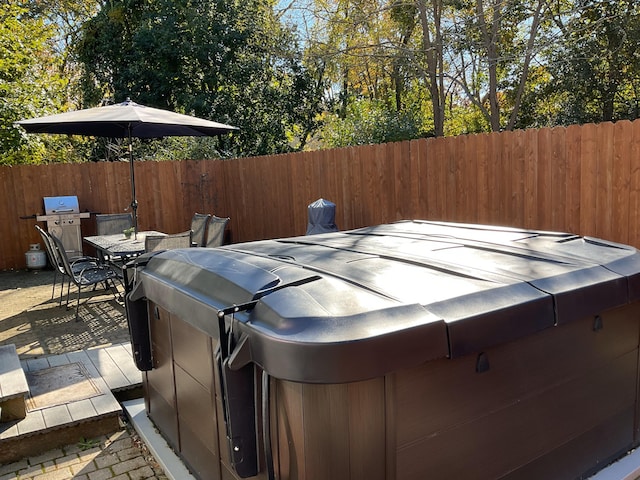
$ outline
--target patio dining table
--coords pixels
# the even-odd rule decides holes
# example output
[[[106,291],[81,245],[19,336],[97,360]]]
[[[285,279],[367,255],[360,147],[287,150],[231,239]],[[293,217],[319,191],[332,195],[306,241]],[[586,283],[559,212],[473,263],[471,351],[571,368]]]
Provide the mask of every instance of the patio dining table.
[[[145,239],[147,235],[165,235],[164,233],[153,231],[143,231],[137,233],[136,237],[126,238],[123,233],[108,235],[100,235],[84,237],[83,241],[97,250],[99,256],[103,258],[115,258],[134,257],[145,253]]]

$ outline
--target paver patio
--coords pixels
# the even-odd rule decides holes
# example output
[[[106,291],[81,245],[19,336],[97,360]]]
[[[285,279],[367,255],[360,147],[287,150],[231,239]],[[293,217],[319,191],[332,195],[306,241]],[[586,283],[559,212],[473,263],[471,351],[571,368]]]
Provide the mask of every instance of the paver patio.
[[[53,272],[49,270],[0,272],[0,345],[15,344],[21,360],[33,360],[43,356],[56,355],[121,343],[128,341],[128,329],[123,305],[117,303],[109,292],[103,297],[92,297],[89,303],[80,306],[80,321],[76,322],[74,309],[68,310],[63,306],[58,306],[58,286],[55,299],[51,300],[51,287],[53,280]],[[92,480],[112,478],[145,479],[167,479],[162,470],[132,427],[122,418],[122,430],[90,439],[81,439],[76,443],[53,449],[13,463],[0,466],[0,480],[18,479],[61,480]]]

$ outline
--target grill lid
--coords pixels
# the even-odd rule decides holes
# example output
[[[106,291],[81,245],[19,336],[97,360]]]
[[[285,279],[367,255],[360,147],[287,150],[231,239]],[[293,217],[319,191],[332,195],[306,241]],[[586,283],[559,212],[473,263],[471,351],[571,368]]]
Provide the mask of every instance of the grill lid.
[[[56,197],[44,197],[45,214],[48,215],[79,213],[79,205],[77,196],[58,196]]]

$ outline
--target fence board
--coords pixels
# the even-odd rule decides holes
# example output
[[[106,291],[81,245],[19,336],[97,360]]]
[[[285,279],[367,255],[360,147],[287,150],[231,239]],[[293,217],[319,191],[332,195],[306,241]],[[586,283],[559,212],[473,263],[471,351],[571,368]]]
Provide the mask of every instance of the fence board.
[[[566,144],[567,168],[566,211],[566,222],[565,229],[569,232],[575,232],[580,231],[580,225],[581,205],[580,201],[581,179],[581,135],[582,129],[578,126],[571,126],[567,128],[565,140]]]
[[[343,193],[350,198],[350,207],[353,213],[353,222],[352,227],[357,228],[366,225],[365,220],[363,192],[362,170],[363,158],[363,148],[354,149],[350,149],[351,159],[348,166],[349,180],[348,190]],[[342,229],[348,228],[345,224]]]
[[[489,165],[489,188],[487,192],[488,204],[489,223],[496,224],[502,224],[507,223],[503,220],[504,216],[500,187],[506,178],[502,162],[502,137],[489,134],[486,138],[490,148]]]
[[[524,184],[526,176],[526,167],[524,154],[525,134],[522,130],[514,131],[511,141],[512,145],[511,156],[511,215],[508,222],[509,225],[524,225],[524,213],[525,209],[524,205],[525,201],[524,196]]]
[[[423,172],[425,172],[420,182],[425,186],[425,190],[427,219],[433,220],[437,220],[442,218],[441,204],[443,203],[444,187],[439,193],[438,186],[442,184],[439,179],[442,175],[439,163],[443,162],[442,153],[437,150],[442,144],[435,139],[425,139],[423,158],[425,167]]]
[[[11,196],[12,201],[23,206],[23,211],[30,208],[28,200],[30,191],[33,190],[33,184],[29,181],[28,172],[33,168],[27,167],[28,168],[18,169],[15,171],[17,180],[13,186],[13,192]],[[13,234],[27,239],[21,251],[17,250],[13,252],[15,257],[20,258],[20,253],[24,254],[28,248],[34,237],[32,231],[35,228],[29,228],[28,224],[24,222],[19,222],[14,220],[12,228]]]
[[[582,158],[580,198],[581,205],[580,230],[587,235],[595,235],[597,218],[596,213],[596,198],[598,174],[597,171],[597,144],[598,140],[597,135],[599,133],[595,124],[587,124],[582,127],[581,148]]]
[[[376,196],[381,207],[376,213],[376,217],[373,223],[383,223],[383,218],[393,220],[395,220],[395,189],[397,188],[396,181],[397,180],[394,169],[393,154],[393,144],[388,143],[379,148],[375,148],[375,163],[378,173],[380,181],[379,185],[375,186]]]
[[[404,218],[410,218],[410,205],[411,201],[407,192],[410,194],[410,189],[409,178],[405,170],[410,167],[410,159],[403,150],[403,145],[409,146],[407,141],[388,144],[388,151],[392,161],[391,165],[393,178],[391,182],[393,189],[393,196],[390,203],[391,215],[393,221]]]
[[[535,228],[534,226],[538,224],[538,201],[537,178],[537,165],[538,153],[537,130],[525,130],[525,137],[524,159],[525,165],[525,178],[523,183],[524,191],[524,226],[527,228]]]
[[[629,225],[629,243],[636,246],[640,246],[640,161],[637,160],[640,159],[640,122],[632,122],[632,136],[629,140],[631,147],[629,152],[630,158],[630,174],[629,197],[629,204],[627,210],[627,221]]]
[[[456,192],[454,197],[455,209],[457,221],[465,223],[472,223],[476,221],[475,208],[475,202],[471,199],[475,197],[475,187],[476,167],[475,159],[471,156],[467,156],[467,150],[469,143],[469,136],[462,136],[459,141],[455,141],[451,143],[452,160],[454,161],[454,187]]]
[[[422,207],[422,190],[420,187],[421,162],[420,161],[420,140],[415,140],[408,142],[403,142],[406,146],[404,150],[410,166],[405,170],[408,177],[407,182],[409,186],[408,194],[409,198],[410,211],[406,214],[405,218],[415,218],[416,212],[420,211]]]
[[[335,200],[331,200],[336,203],[336,223],[339,228],[344,228],[344,225],[355,225],[352,208],[350,202],[351,197],[350,192],[352,191],[350,183],[349,170],[349,166],[352,161],[353,151],[352,147],[346,149],[342,149],[336,152],[338,159],[336,165],[337,169],[336,174],[338,178],[338,191]]]
[[[308,205],[307,199],[308,193],[307,187],[305,183],[301,181],[301,176],[302,158],[298,157],[294,155],[290,155],[288,159],[288,167],[291,174],[291,186],[292,188],[291,203],[290,203],[293,213],[294,220],[291,232],[296,232],[300,233],[306,231],[308,215],[306,210],[302,211],[293,207],[293,205]],[[280,213],[280,215],[286,215],[285,211]]]
[[[514,132],[505,132],[505,135],[500,136],[501,141],[500,153],[502,164],[502,176],[503,180],[499,181],[500,202],[499,210],[502,214],[500,223],[507,225],[513,224],[513,218],[517,213],[517,204],[514,203],[517,189],[518,179],[514,171],[517,165],[513,157],[516,137]]]
[[[475,153],[476,173],[476,182],[475,199],[477,211],[477,219],[479,223],[490,223],[489,204],[489,198],[488,194],[490,186],[489,183],[489,150],[490,146],[486,140],[486,135],[472,135],[474,147]]]
[[[616,126],[613,132],[612,175],[612,229],[609,233],[610,237],[614,237],[623,243],[628,243],[629,239],[629,230],[628,217],[631,153],[632,124],[628,121],[620,121]]]
[[[566,148],[566,129],[563,127],[557,127],[550,130],[550,151],[548,165],[550,188],[549,196],[551,200],[550,207],[550,221],[549,228],[553,230],[562,230],[566,223],[565,209],[566,207],[567,171]]]
[[[234,242],[298,235],[306,232],[307,205],[321,196],[337,204],[336,222],[341,230],[406,218],[487,223],[568,231],[640,246],[640,121],[463,136],[456,138],[430,138],[397,143],[244,159],[167,162],[135,162],[140,227],[173,233],[186,230],[195,211],[229,217]],[[41,241],[34,230],[35,218],[19,219],[43,212],[42,196],[78,195],[81,210],[104,213],[125,211],[131,201],[128,162],[98,163],[0,167],[0,200],[11,207],[0,212],[0,270],[24,268],[28,244]],[[94,220],[81,223],[84,235],[94,233]]]
[[[597,177],[596,182],[596,223],[595,236],[606,238],[612,232],[613,182],[613,124],[608,123],[597,125],[600,134],[596,150]]]
[[[302,204],[293,204],[293,187],[294,181],[291,175],[290,163],[292,155],[288,154],[279,157],[276,165],[277,173],[276,178],[278,181],[273,187],[279,193],[278,200],[278,211],[270,211],[271,217],[279,219],[278,231],[285,231],[290,232],[301,231],[302,225],[306,225],[306,220],[307,214],[306,209],[302,208]],[[289,215],[283,212],[291,212]]]
[[[552,219],[551,215],[552,201],[552,185],[551,140],[551,129],[547,128],[542,128],[538,133],[537,143],[538,145],[536,189],[538,193],[537,198],[538,221],[534,228],[547,230],[552,228]]]
[[[380,147],[372,145],[368,145],[363,148],[364,157],[362,157],[363,179],[366,180],[366,187],[363,193],[363,205],[367,207],[364,210],[364,224],[369,225],[378,223],[379,214],[384,207],[381,204],[381,195],[388,195],[388,191],[382,191],[382,173],[378,167],[376,152]]]
[[[238,173],[239,162],[236,159],[225,161],[225,166],[222,177],[213,180],[216,189],[224,189],[224,196],[226,200],[227,209],[224,215],[219,212],[214,211],[211,213],[222,216],[230,216],[229,226],[231,233],[233,239],[242,238],[241,232],[244,224],[239,217],[243,210],[243,193],[240,186],[240,181]],[[235,212],[235,216],[231,217],[230,212]]]

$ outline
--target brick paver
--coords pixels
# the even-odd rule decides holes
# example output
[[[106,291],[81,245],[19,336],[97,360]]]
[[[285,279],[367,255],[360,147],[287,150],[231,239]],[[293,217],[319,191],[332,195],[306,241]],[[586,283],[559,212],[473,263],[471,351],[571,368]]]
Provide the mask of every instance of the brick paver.
[[[82,322],[75,322],[74,311],[57,306],[59,286],[56,290],[56,298],[51,301],[52,270],[32,271],[0,272],[0,345],[11,343],[15,344],[19,354],[28,356],[57,354],[128,341],[128,329],[123,305],[114,301],[91,303],[81,306]],[[0,465],[0,480],[81,480],[114,479],[118,480],[151,479],[163,480],[167,478],[151,454],[130,425],[125,425],[124,429],[113,434],[58,448],[6,465]]]
[[[147,480],[166,480],[167,478],[155,460],[130,426],[126,424],[123,430],[107,436],[102,436],[80,444],[75,444],[47,451],[37,456],[28,458],[11,464],[0,466],[0,480]]]

